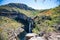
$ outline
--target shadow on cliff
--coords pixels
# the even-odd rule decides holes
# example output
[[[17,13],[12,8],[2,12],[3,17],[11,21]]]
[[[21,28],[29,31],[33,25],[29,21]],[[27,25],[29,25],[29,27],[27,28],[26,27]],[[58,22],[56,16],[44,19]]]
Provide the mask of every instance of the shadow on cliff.
[[[25,35],[28,34],[24,31],[22,32],[18,35],[19,40],[24,40],[25,39]]]
[[[17,21],[23,24],[24,25],[23,29],[28,33],[29,33],[29,23],[31,23],[30,27],[32,28],[31,30],[32,32],[32,30],[34,26],[33,18],[32,20],[31,18],[26,16],[26,15],[22,13],[18,13],[20,14],[14,19]]]
[[[13,19],[16,20],[18,22],[22,23],[25,26],[23,27],[24,31],[22,32],[18,36],[19,39],[23,40],[23,37],[25,37],[26,33],[29,33],[29,23],[31,28],[31,33],[33,28],[34,28],[34,22],[33,19],[31,19],[31,18],[26,16],[25,14],[22,13],[17,13],[15,12],[15,13],[13,12],[13,13],[11,13],[9,12],[7,13],[5,12],[5,13],[0,13],[0,16],[5,16],[5,17],[11,16],[12,17],[12,16],[18,16]],[[30,23],[31,23],[31,24]]]
[[[17,12],[4,12],[2,13],[1,11],[0,16],[10,17],[9,16],[18,22],[22,23],[24,25],[23,29],[24,29],[26,32],[29,33],[29,26],[31,27],[31,32],[32,32],[32,30],[34,28],[34,22],[33,19],[30,18],[30,17],[28,17],[24,14],[23,13],[20,13],[18,12],[18,13]],[[16,16],[16,17],[15,17]],[[14,17],[14,18],[13,17]],[[30,23],[31,23],[31,24]],[[30,24],[30,25],[29,25]]]

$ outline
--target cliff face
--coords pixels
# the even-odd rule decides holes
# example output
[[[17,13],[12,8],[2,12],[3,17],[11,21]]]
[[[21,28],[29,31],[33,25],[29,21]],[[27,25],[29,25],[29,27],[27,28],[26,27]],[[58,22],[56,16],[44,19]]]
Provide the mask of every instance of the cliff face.
[[[29,27],[29,23],[32,22],[31,26],[32,25],[33,27],[33,20],[30,18],[32,15],[31,11],[36,11],[32,8],[31,8],[24,4],[18,3],[8,3],[10,4],[0,6],[0,16],[3,16],[14,19],[15,20],[18,22],[22,23],[24,26],[25,24],[24,29],[24,30],[28,32],[29,30],[28,31]]]
[[[15,37],[17,37],[21,39],[23,39],[24,35],[25,37],[26,32],[29,32],[29,23],[34,21],[28,16],[32,13],[30,11],[33,10],[33,11],[35,10],[31,8],[24,4],[20,4],[16,3],[18,4],[14,3],[11,3],[6,5],[0,6],[0,35],[1,33],[0,37],[2,37],[0,39],[3,40],[13,40],[18,39]],[[33,24],[30,25],[33,26]],[[29,12],[30,12],[30,13],[29,14]],[[28,15],[27,16],[27,14],[28,14]],[[32,29],[31,28],[31,30],[32,30]],[[21,36],[22,36],[22,37],[21,38]],[[28,10],[29,10],[29,11],[28,11]]]

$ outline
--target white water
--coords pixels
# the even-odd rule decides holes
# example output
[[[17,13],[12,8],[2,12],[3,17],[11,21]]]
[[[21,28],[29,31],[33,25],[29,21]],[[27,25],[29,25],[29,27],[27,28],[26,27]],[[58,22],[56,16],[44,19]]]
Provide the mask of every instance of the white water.
[[[31,33],[31,23],[29,23],[29,33]]]

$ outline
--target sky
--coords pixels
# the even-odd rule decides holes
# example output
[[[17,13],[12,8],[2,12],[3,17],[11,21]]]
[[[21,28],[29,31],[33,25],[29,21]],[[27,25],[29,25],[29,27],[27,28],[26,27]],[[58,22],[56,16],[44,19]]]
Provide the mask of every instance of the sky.
[[[22,3],[28,5],[28,6],[33,8],[36,9],[40,9],[38,10],[43,9],[48,9],[53,8],[59,5],[58,1],[57,3],[56,0],[47,0],[45,1],[41,0],[37,0],[37,2],[36,2],[33,0],[0,0],[0,6],[3,5],[10,3]]]

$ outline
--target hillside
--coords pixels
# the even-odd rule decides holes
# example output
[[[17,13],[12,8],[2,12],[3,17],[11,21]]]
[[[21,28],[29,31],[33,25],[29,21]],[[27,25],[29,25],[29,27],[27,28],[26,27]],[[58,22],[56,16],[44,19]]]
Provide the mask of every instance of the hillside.
[[[40,11],[39,15],[38,13],[37,16],[34,18],[35,22],[35,26],[36,26],[33,30],[33,32],[38,33],[40,33],[40,31],[50,32],[54,32],[55,31],[60,30],[60,25],[59,27],[60,24],[60,20],[59,22],[60,18],[60,6],[56,6],[58,7],[46,10]]]
[[[23,32],[24,30],[21,27],[23,27],[23,25],[21,23],[16,22],[15,20],[8,18],[8,17],[0,16],[0,40],[8,40],[9,37],[10,37],[10,35],[12,35],[12,32],[16,31],[19,28],[21,29],[20,32]],[[11,36],[11,37],[13,37]],[[14,35],[13,35],[14,36]]]
[[[14,12],[18,13],[18,12],[22,13],[29,17],[30,17],[34,16],[31,14],[35,14],[39,11],[34,11],[36,10],[32,8],[27,6],[27,5],[19,3],[8,3],[10,4],[0,6],[0,12]],[[28,14],[29,15],[27,15],[27,14]]]
[[[38,11],[35,11],[35,9],[31,8],[24,4],[20,4],[20,3],[10,3],[6,5],[2,5],[2,6],[0,6],[0,33],[1,35],[0,35],[1,38],[0,38],[0,40],[8,40],[9,37],[9,35],[11,35],[13,38],[12,40],[15,39],[16,36],[15,36],[15,34],[17,35],[23,35],[18,37],[20,37],[20,39],[23,38],[25,36],[25,33],[29,31],[29,27],[28,26],[29,26],[29,22],[33,22],[33,20],[30,18],[33,17]],[[15,32],[18,32],[18,33],[15,33]],[[20,34],[20,32],[23,34]],[[11,33],[9,33],[11,31]],[[18,31],[15,30],[18,30]],[[30,20],[32,20],[30,21]],[[32,25],[32,26],[34,26]],[[2,26],[4,26],[2,27]],[[19,31],[19,30],[21,30]],[[25,32],[25,31],[27,31]],[[3,32],[1,33],[1,32]],[[12,33],[14,33],[12,34]],[[10,34],[8,35],[8,34]],[[5,37],[5,36],[7,36]],[[28,28],[28,29],[27,29]],[[6,30],[6,31],[5,31]],[[13,35],[13,36],[12,36]],[[4,37],[3,36],[4,36]],[[15,37],[14,36],[15,36]],[[4,38],[4,39],[3,39]]]
[[[0,35],[0,38],[1,40],[8,40],[9,33],[11,35],[11,34],[14,35],[12,37],[15,36],[13,39],[15,39],[16,38],[16,35],[18,36],[20,39],[23,39],[26,33],[29,33],[29,29],[34,33],[40,34],[42,31],[43,33],[56,32],[58,31],[59,32],[60,31],[60,6],[58,6],[54,8],[51,8],[51,9],[46,9],[46,10],[37,10],[27,6],[27,5],[24,4],[21,4],[21,3],[9,3],[10,4],[2,5],[2,6],[0,6],[0,33],[1,35]],[[29,27],[31,27],[29,28]],[[18,30],[16,31],[16,30]],[[17,34],[15,35],[15,34]],[[21,35],[21,34],[23,34]],[[30,28],[31,28],[31,29]],[[21,30],[20,29],[21,29]],[[22,36],[22,37],[21,36]]]

